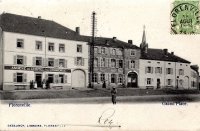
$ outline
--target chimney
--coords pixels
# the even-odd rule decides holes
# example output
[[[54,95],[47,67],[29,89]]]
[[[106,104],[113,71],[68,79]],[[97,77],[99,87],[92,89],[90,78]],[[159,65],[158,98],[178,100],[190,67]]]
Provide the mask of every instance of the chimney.
[[[163,49],[164,53],[164,55],[167,55],[168,51],[168,49]]]
[[[128,40],[129,45],[130,44],[133,44],[132,40]]]
[[[80,34],[80,27],[76,27],[76,32],[79,36]]]
[[[38,16],[38,19],[41,19],[41,16]]]
[[[174,52],[171,52],[172,55],[174,55]]]
[[[118,39],[115,37],[113,37],[113,41],[116,41]]]

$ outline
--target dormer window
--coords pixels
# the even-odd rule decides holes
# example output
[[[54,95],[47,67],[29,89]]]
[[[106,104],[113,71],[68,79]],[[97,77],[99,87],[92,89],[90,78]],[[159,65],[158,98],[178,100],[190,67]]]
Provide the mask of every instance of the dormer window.
[[[130,54],[131,56],[135,56],[135,50],[131,50]]]
[[[22,39],[17,39],[17,43],[15,44],[17,44],[17,48],[24,48],[24,40]]]

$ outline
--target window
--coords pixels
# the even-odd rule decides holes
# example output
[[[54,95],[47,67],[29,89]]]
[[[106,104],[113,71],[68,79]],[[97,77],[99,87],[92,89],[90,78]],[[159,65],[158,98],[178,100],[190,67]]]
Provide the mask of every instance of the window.
[[[172,85],[172,79],[167,79],[167,84],[168,86]]]
[[[15,82],[23,82],[23,73],[17,73],[17,81]]]
[[[112,49],[112,55],[116,55],[116,49]]]
[[[115,59],[111,59],[111,67],[114,67],[112,68],[116,67],[116,60]]]
[[[119,68],[123,68],[123,60],[119,60]]]
[[[151,85],[152,83],[152,79],[151,78],[147,78],[147,85]]]
[[[48,50],[53,52],[54,50],[54,43],[49,43],[48,48]]]
[[[166,74],[173,74],[173,69],[171,68],[167,68],[166,70]]]
[[[98,67],[98,58],[94,58],[94,67]]]
[[[58,79],[59,83],[64,83],[64,75],[63,74],[59,74],[59,75]]]
[[[59,59],[59,67],[65,67],[65,60],[63,59]]]
[[[40,41],[36,41],[35,49],[38,50],[40,50],[41,52],[42,48],[42,42]]]
[[[98,52],[98,48],[96,47],[94,47],[94,53],[97,54]]]
[[[123,79],[123,75],[121,74],[119,74],[118,78],[118,82],[121,83],[122,83]]]
[[[77,52],[83,53],[82,52],[82,45],[77,45]]]
[[[59,51],[60,53],[64,53],[65,51],[65,45],[63,44],[59,44]]]
[[[102,47],[101,49],[101,53],[104,54],[105,54],[105,48]]]
[[[122,55],[122,49],[119,49],[118,51],[118,55]]]
[[[111,83],[115,83],[116,81],[116,75],[115,74],[111,74]]]
[[[196,82],[195,81],[191,81],[191,87],[196,87]]]
[[[84,58],[80,57],[76,57],[75,63],[76,62],[75,64],[78,66],[84,66]]]
[[[36,57],[36,62],[35,60],[36,64],[35,62],[36,66],[42,66],[42,57]]]
[[[23,65],[24,63],[24,56],[18,55],[17,56],[17,64],[19,65]]]
[[[17,39],[17,48],[24,48],[24,40],[22,39]]]
[[[148,66],[147,68],[146,66],[146,73],[153,73],[153,67]]]
[[[97,73],[94,73],[93,76],[92,82],[97,82]]]
[[[14,73],[13,76],[13,82],[22,83],[23,82],[27,82],[27,78],[26,80],[27,74],[23,73]]]
[[[52,58],[48,58],[48,66],[53,67],[54,65],[54,59]]]
[[[155,73],[162,74],[162,68],[160,67],[156,67],[155,69]]]
[[[105,67],[105,58],[101,58],[101,67]]]
[[[131,56],[135,56],[135,50],[131,50],[130,54]]]
[[[54,83],[54,75],[52,74],[48,74],[48,82],[50,83]]]
[[[102,82],[105,81],[105,74],[101,74],[100,77],[100,78]]]
[[[183,69],[179,69],[179,75],[184,75],[184,70]]]
[[[135,68],[135,62],[136,61],[132,60],[130,62],[130,68]]]

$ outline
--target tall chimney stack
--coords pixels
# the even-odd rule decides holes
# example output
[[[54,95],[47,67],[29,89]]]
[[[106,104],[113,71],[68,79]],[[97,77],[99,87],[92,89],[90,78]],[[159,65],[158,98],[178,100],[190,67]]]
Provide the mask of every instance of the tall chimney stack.
[[[80,34],[80,27],[76,27],[76,32],[79,36]]]
[[[128,40],[129,45],[130,44],[133,44],[132,40]]]
[[[164,55],[167,55],[168,51],[168,49],[163,49],[164,53]]]

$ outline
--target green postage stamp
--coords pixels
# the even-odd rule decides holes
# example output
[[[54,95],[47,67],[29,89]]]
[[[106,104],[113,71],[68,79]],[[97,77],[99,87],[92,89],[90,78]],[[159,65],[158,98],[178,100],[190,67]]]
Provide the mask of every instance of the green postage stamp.
[[[172,5],[170,17],[171,17],[171,34],[198,34],[200,33],[200,29],[199,12],[199,1],[195,0],[175,0]]]

